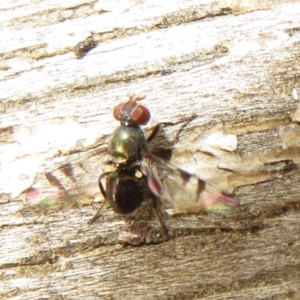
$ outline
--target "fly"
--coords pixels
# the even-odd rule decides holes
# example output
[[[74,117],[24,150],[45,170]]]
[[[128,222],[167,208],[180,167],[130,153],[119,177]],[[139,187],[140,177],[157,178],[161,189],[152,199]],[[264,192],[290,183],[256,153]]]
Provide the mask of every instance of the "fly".
[[[140,126],[148,123],[150,119],[150,111],[138,102],[143,98],[132,96],[127,102],[120,104],[114,108],[113,115],[116,120],[120,121],[120,126],[116,128],[112,135],[107,151],[110,156],[110,164],[114,167],[113,171],[97,175],[100,165],[105,163],[94,154],[87,159],[75,164],[68,163],[38,179],[29,189],[24,192],[25,199],[28,203],[45,207],[53,206],[59,203],[77,203],[79,198],[82,203],[88,203],[99,194],[99,187],[103,196],[115,212],[121,214],[131,213],[139,207],[144,200],[145,187],[149,190],[152,200],[153,207],[161,226],[165,231],[165,226],[157,206],[158,200],[168,209],[172,209],[173,213],[197,213],[201,211],[223,211],[238,204],[237,200],[231,196],[224,193],[198,177],[174,166],[149,152],[148,145],[156,136],[162,126],[173,123],[161,123],[157,124],[151,135],[146,138]],[[102,206],[89,222],[93,223],[101,213]],[[105,149],[98,149],[96,153],[101,153]]]
[[[146,107],[138,103],[142,98],[136,97],[130,97],[129,101],[119,105],[114,109],[113,114],[115,118],[121,122],[120,126],[113,132],[110,143],[108,147],[108,152],[111,157],[110,163],[114,165],[115,169],[114,171],[102,174],[99,179],[99,186],[103,196],[108,202],[115,212],[122,214],[130,213],[140,206],[144,199],[143,194],[143,183],[146,183],[151,193],[153,202],[153,206],[161,226],[165,228],[156,205],[156,200],[160,199],[163,204],[166,208],[172,208],[176,211],[184,213],[191,212],[224,210],[237,204],[237,200],[219,191],[196,176],[188,173],[180,169],[173,166],[162,159],[150,153],[148,149],[148,143],[153,140],[162,126],[170,123],[161,123],[157,124],[154,130],[147,140],[139,125],[146,125],[150,119],[150,112]],[[91,219],[89,223],[94,222],[101,212],[101,207],[96,215]],[[106,177],[106,189],[101,181]]]

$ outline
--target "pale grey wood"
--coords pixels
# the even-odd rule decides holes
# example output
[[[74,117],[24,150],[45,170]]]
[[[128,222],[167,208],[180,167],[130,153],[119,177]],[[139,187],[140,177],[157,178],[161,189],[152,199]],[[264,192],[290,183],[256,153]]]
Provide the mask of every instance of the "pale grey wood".
[[[0,176],[1,206],[0,258],[1,270],[0,295],[2,299],[208,299],[266,299],[299,298],[299,157],[298,96],[300,92],[299,75],[300,5],[295,1],[260,2],[252,1],[116,1],[83,2],[76,0],[62,3],[53,1],[27,3],[17,2],[1,4],[1,18],[0,142],[1,163]],[[147,95],[142,103],[150,109],[152,117],[145,130],[148,135],[158,122],[172,121],[178,124],[167,127],[153,144],[153,149],[174,149],[172,162],[205,178],[210,176],[224,188],[233,189],[241,205],[227,214],[164,216],[171,235],[164,238],[147,202],[134,215],[124,218],[107,209],[94,225],[86,225],[97,209],[90,199],[71,206],[42,211],[29,207],[18,194],[30,186],[35,176],[70,161],[79,160],[96,146],[104,151],[109,135],[118,124],[112,117],[112,108],[133,93]],[[206,147],[205,132],[210,136],[217,131],[237,137],[237,148],[232,151]],[[78,59],[74,50],[78,43],[87,41],[90,36],[95,47]],[[102,201],[99,192],[96,201]],[[81,153],[70,154],[74,149]]]

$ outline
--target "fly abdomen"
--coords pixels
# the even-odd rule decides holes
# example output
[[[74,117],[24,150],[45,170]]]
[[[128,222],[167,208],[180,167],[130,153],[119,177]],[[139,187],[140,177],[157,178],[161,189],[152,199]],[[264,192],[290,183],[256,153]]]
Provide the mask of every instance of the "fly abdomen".
[[[143,187],[140,179],[135,177],[129,171],[125,170],[120,170],[110,174],[106,179],[106,193],[107,199],[109,203],[115,212],[121,214],[125,214],[130,213],[139,207],[143,200]]]

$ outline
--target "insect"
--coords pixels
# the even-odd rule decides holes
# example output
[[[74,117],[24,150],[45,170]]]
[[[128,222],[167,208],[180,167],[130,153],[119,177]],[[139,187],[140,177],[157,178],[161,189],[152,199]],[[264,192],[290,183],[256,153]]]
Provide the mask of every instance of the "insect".
[[[171,123],[158,123],[150,136],[146,138],[140,126],[147,124],[150,119],[150,113],[148,109],[139,103],[142,97],[131,96],[128,101],[115,107],[113,112],[114,118],[120,122],[120,126],[116,128],[112,135],[107,151],[110,157],[109,164],[113,166],[113,171],[102,173],[98,179],[94,179],[90,185],[91,180],[84,176],[74,176],[72,164],[67,164],[58,170],[58,176],[48,172],[46,177],[56,192],[54,192],[48,188],[41,192],[41,188],[32,187],[25,192],[25,198],[30,201],[45,198],[50,201],[55,198],[68,199],[90,197],[95,193],[95,186],[97,182],[103,196],[115,212],[121,214],[127,214],[138,208],[144,200],[144,187],[148,187],[152,200],[153,208],[163,229],[165,226],[157,206],[158,198],[165,208],[171,208],[176,213],[196,213],[202,211],[221,211],[237,205],[238,201],[234,198],[225,194],[198,177],[173,166],[164,160],[152,154],[148,149],[148,144],[155,138],[162,127]],[[98,218],[102,210],[102,206],[96,214],[88,223],[92,223]],[[92,170],[93,177],[98,175]],[[95,168],[97,170],[99,166],[99,161]]]
[[[141,159],[142,149],[148,149],[148,144],[156,135],[163,123],[158,124],[150,137],[146,139],[143,132],[140,127],[148,122],[150,118],[150,112],[146,107],[137,103],[142,98],[131,96],[128,102],[118,105],[114,110],[113,114],[115,118],[120,121],[121,125],[113,132],[110,143],[108,148],[108,152],[111,157],[110,163],[115,166],[115,171],[104,173],[99,177],[99,186],[102,194],[109,203],[115,212],[122,214],[130,213],[139,207],[144,200],[144,185],[145,177],[141,171]],[[165,227],[157,209],[156,197],[152,194],[152,202],[155,213],[163,229]],[[102,206],[95,216],[88,223],[93,223],[101,213]],[[106,190],[101,180],[106,178]]]
[[[232,197],[220,192],[199,178],[171,165],[162,159],[150,153],[148,149],[148,143],[154,139],[161,127],[170,123],[159,123],[147,140],[139,125],[144,125],[150,120],[150,112],[146,107],[138,103],[142,98],[135,97],[131,97],[128,101],[117,106],[114,110],[113,115],[121,124],[112,134],[111,141],[108,147],[108,152],[111,157],[111,162],[115,167],[114,171],[102,174],[99,179],[99,187],[104,197],[109,203],[115,212],[123,214],[130,213],[140,206],[143,200],[143,187],[142,183],[146,182],[153,198],[153,206],[161,226],[164,227],[162,220],[156,206],[156,200],[158,197],[166,208],[174,208],[180,212],[198,212],[202,210],[223,210],[228,207],[236,205],[237,201]],[[106,178],[106,191],[101,179]],[[100,209],[91,222],[97,218],[101,211]]]
[[[73,51],[76,57],[78,58],[82,58],[87,52],[96,47],[97,43],[94,39],[93,35],[89,35],[84,41],[78,43],[73,49]]]

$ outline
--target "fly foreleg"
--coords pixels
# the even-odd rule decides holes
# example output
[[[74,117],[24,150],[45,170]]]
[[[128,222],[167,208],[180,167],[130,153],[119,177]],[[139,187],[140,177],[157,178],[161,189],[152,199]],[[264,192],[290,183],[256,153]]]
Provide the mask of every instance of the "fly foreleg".
[[[107,172],[100,175],[98,180],[99,184],[99,187],[102,194],[106,201],[106,192],[102,183],[102,179],[106,177],[112,173],[113,172]],[[89,226],[90,225],[96,221],[102,213],[103,208],[105,204],[105,200],[102,205],[100,207],[96,213],[88,222]]]

